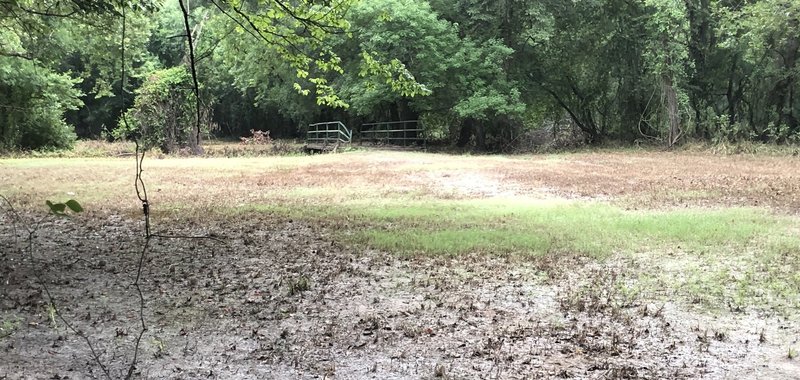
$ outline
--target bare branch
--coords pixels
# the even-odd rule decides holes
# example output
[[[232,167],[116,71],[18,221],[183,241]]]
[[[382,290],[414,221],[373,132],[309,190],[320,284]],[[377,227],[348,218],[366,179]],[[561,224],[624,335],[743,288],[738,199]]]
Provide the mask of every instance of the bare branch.
[[[295,11],[288,6],[281,0],[272,0],[281,8],[294,19],[306,25],[311,25],[323,30],[327,33],[333,34],[337,34],[342,32],[341,28],[334,25],[326,24],[319,21],[324,18],[328,15],[335,9],[343,5],[341,3],[324,14],[317,19],[308,18],[299,16]]]
[[[31,55],[23,53],[15,52],[0,52],[0,56],[10,57],[19,58],[27,60],[33,61],[34,59]]]

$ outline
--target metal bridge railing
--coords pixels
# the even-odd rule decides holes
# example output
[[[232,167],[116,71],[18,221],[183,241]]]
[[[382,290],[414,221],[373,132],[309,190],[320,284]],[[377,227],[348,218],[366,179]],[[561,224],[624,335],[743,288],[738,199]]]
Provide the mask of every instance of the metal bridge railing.
[[[345,126],[341,121],[335,121],[331,122],[327,122],[312,124],[309,125],[306,137],[306,144],[319,144],[325,146],[337,143],[350,143],[352,140],[352,131]]]
[[[406,120],[408,121],[385,122],[362,124],[359,135],[360,142],[375,142],[405,146],[417,143],[425,144],[426,140],[423,129],[418,120]]]

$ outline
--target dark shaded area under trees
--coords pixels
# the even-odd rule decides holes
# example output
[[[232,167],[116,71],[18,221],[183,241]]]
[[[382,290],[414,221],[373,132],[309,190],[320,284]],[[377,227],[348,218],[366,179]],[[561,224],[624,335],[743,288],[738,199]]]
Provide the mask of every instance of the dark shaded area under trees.
[[[778,143],[797,143],[800,139],[799,58],[800,46],[800,2],[781,0],[736,1],[620,0],[569,2],[550,0],[403,0],[263,1],[201,0],[186,2],[198,76],[201,131],[206,135],[238,137],[255,130],[269,130],[272,137],[297,137],[307,123],[339,119],[352,126],[365,122],[421,118],[433,137],[449,143],[492,150],[511,142],[522,133],[565,121],[578,128],[589,142],[651,140],[669,146],[687,137],[717,142],[749,140]],[[153,146],[169,152],[188,145],[197,116],[185,27],[179,1],[157,0],[92,1],[76,0],[0,0],[0,150],[69,148],[76,138],[116,138],[146,133]],[[126,83],[121,83],[122,9],[127,10],[125,50]],[[125,129],[119,121],[124,113],[131,123]]]

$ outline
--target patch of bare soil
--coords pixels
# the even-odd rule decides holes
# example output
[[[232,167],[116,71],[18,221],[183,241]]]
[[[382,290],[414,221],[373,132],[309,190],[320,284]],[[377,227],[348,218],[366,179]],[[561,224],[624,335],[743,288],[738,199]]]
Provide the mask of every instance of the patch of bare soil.
[[[431,192],[442,198],[509,198],[519,195],[519,187],[509,181],[503,181],[495,175],[479,170],[449,170],[445,171],[433,171],[422,174],[418,173],[406,176],[406,180],[417,183],[416,188],[426,187]]]
[[[625,277],[624,268],[570,256],[550,256],[528,261],[505,258],[470,257],[454,259],[401,258],[382,252],[358,250],[335,243],[335,228],[320,229],[305,223],[273,220],[265,216],[254,215],[228,220],[160,221],[176,234],[208,233],[225,238],[225,244],[207,240],[157,239],[146,258],[143,272],[144,314],[147,326],[134,379],[276,379],[299,378],[375,379],[465,378],[510,379],[547,378],[798,378],[799,364],[786,358],[788,345],[798,338],[798,326],[777,317],[723,316],[715,319],[672,304],[648,304],[616,287]],[[84,342],[53,315],[36,274],[47,284],[64,318],[90,338],[112,378],[122,378],[133,353],[132,343],[139,329],[138,298],[132,286],[143,238],[140,223],[111,215],[83,215],[76,219],[47,221],[35,241],[37,262],[31,261],[14,248],[14,230],[7,216],[0,216],[0,316],[19,322],[10,334],[0,339],[0,378],[19,379],[104,378]]]

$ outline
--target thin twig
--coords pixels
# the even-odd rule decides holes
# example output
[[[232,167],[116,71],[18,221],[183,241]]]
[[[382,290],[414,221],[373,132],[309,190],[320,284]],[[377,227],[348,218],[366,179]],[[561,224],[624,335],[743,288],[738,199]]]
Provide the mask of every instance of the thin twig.
[[[139,350],[142,338],[148,329],[144,317],[145,300],[140,285],[140,281],[145,258],[149,249],[151,237],[147,236],[141,251],[137,268],[137,273],[135,281],[133,285],[137,292],[139,299],[139,312],[141,328],[135,340],[133,356],[125,379],[128,380],[132,378],[137,363]],[[149,215],[144,217],[149,218]]]
[[[193,240],[191,239],[198,240],[211,240],[220,243],[227,244],[227,242],[223,239],[212,236],[201,236],[179,235],[174,235],[154,234],[149,235],[154,238],[167,239],[182,239]]]
[[[129,380],[133,377],[137,362],[141,344],[144,335],[148,330],[144,315],[145,303],[144,293],[141,288],[142,275],[145,261],[153,238],[198,239],[208,239],[220,242],[223,241],[214,237],[169,235],[155,234],[151,233],[150,206],[146,185],[142,177],[144,160],[147,146],[141,146],[138,137],[135,141],[135,178],[134,185],[137,197],[141,203],[145,227],[145,240],[140,254],[133,286],[136,290],[139,300],[139,312],[141,328],[134,342],[134,348],[133,357],[125,379]],[[201,107],[198,82],[195,62],[193,36],[188,21],[188,12],[182,0],[178,0],[183,14],[185,31],[189,46],[189,61],[193,82],[193,89],[196,101],[196,143],[199,148],[200,140],[200,113]],[[123,7],[123,87],[124,85],[124,58],[125,13]],[[123,121],[127,127],[127,120],[123,112]],[[124,86],[123,88],[123,107],[124,105]]]
[[[183,0],[178,0],[183,16],[184,25],[189,49],[189,65],[193,82],[195,98],[196,117],[195,124],[195,144],[197,145],[192,147],[194,154],[199,154],[200,150],[200,139],[201,107],[198,81],[195,60],[194,45],[192,32],[189,23],[189,14]]]
[[[133,285],[137,292],[139,300],[139,318],[141,327],[134,342],[134,347],[133,356],[129,365],[125,379],[128,380],[132,378],[138,361],[138,354],[140,349],[141,341],[144,335],[148,330],[144,316],[145,300],[140,285],[140,280],[145,258],[149,249],[150,235],[150,230],[149,205],[146,187],[142,178],[142,163],[146,153],[140,149],[138,138],[135,142],[135,149],[136,175],[134,183],[134,187],[138,198],[142,204],[145,222],[145,241],[138,261],[136,279]],[[126,129],[129,130],[127,119],[124,109],[125,105],[125,65],[126,61],[125,52],[126,24],[126,8],[124,2],[122,5],[122,30],[121,53],[121,79],[120,84],[122,119]]]

